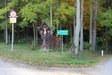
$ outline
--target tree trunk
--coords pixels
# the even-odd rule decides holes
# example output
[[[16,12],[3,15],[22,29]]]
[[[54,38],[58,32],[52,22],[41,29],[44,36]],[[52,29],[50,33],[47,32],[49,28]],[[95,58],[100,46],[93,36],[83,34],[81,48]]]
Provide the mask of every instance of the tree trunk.
[[[94,0],[95,4],[94,9],[94,19],[93,32],[93,37],[92,46],[92,50],[95,51],[96,47],[96,24],[97,14],[97,10],[98,6],[97,8],[98,2],[98,0]]]
[[[8,42],[11,43],[11,34],[9,34],[8,37]]]
[[[58,21],[58,5],[59,1],[57,0],[56,1],[56,5],[57,9],[56,8],[57,11],[56,18]],[[56,29],[58,30],[58,23],[57,24],[56,23],[57,27]]]
[[[80,38],[80,51],[83,51],[83,16],[84,4],[84,0],[81,0],[81,25]]]
[[[73,30],[74,34],[73,35],[72,40],[74,40],[73,44],[74,43],[75,46],[75,32],[76,22],[76,17],[74,15],[74,19],[73,24],[74,24],[73,28],[74,26]]]
[[[5,36],[6,46],[8,43],[8,33],[7,20],[7,14],[6,12],[5,17],[6,28],[5,31]],[[7,5],[7,0],[5,0],[5,8]]]
[[[52,0],[50,2],[50,19],[51,31],[51,36],[53,32],[52,29]]]
[[[36,44],[36,34],[35,25],[33,21],[33,37],[34,35],[33,46],[37,45]]]
[[[36,27],[38,26],[35,26],[35,42],[37,45],[38,37],[38,31]]]
[[[74,31],[73,35],[72,40],[74,40],[73,42],[75,46],[75,32],[76,22],[76,16],[74,14],[74,16],[73,25],[74,23],[73,28],[73,33]],[[76,2],[74,2],[74,9],[76,5]]]
[[[6,41],[6,46],[8,43],[8,32],[7,21],[6,24],[5,35],[6,39],[5,37]]]
[[[105,42],[106,51],[108,51],[108,40],[107,29],[107,25],[106,27],[106,31]]]
[[[92,26],[93,20],[93,10],[92,6],[93,8],[92,3],[93,3],[92,0],[90,0],[90,30],[89,35],[90,33],[89,38],[90,50],[92,50],[92,34],[93,36],[92,31],[93,27],[92,29],[93,24]]]
[[[80,0],[77,0],[77,4],[76,17],[76,21],[75,34],[74,40],[75,48],[75,53],[77,56],[78,52],[79,44],[79,39],[80,27]]]

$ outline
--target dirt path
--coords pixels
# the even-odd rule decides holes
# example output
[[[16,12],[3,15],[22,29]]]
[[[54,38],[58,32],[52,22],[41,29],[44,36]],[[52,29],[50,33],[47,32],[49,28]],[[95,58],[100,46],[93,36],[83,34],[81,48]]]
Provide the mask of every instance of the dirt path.
[[[22,64],[20,65],[16,64],[12,63],[14,64],[1,60],[0,61],[0,75],[112,75],[112,70],[111,72],[112,68],[112,58],[105,60],[101,62],[101,63],[94,67],[90,68],[58,68],[54,67],[50,68],[36,68],[26,67],[26,66]]]
[[[8,62],[1,60],[0,61],[0,75],[84,75],[78,72],[80,71],[74,70],[76,69],[72,70],[71,68],[63,69],[65,68],[44,68],[38,69],[26,67],[25,65],[18,65],[12,64]]]
[[[105,60],[104,60],[99,64],[95,67],[90,69],[87,73],[90,75],[112,75],[112,58],[110,58]]]

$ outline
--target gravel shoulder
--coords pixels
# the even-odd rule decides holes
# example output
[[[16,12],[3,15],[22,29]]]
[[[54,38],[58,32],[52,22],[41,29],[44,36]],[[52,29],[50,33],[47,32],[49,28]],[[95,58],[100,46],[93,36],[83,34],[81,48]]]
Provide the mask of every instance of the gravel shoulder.
[[[0,60],[0,75],[84,75],[82,72],[77,69],[73,68],[62,68],[50,67],[52,68],[44,67],[40,67],[42,68],[38,67],[40,68],[34,67],[30,67],[23,64],[17,64],[19,63],[15,64],[17,63],[12,63],[2,60]]]
[[[102,59],[100,63],[93,67],[88,67],[84,68],[86,67],[78,68],[70,68],[72,67],[68,68],[64,68],[52,67],[33,67],[22,64],[8,61],[0,59],[0,75],[111,75],[112,73],[111,68],[112,70],[112,58],[105,58],[103,59]]]

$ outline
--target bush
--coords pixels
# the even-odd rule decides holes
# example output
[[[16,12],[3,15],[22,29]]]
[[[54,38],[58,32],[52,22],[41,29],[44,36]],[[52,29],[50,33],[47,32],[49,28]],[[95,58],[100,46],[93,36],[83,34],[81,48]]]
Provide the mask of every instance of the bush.
[[[91,46],[88,42],[84,42],[84,50],[89,50],[90,46]]]
[[[55,49],[56,50],[60,48],[61,44],[61,38],[56,36],[52,36],[49,41],[49,46],[51,49]]]
[[[32,43],[33,38],[31,37],[24,37],[22,38],[18,40],[17,39],[17,43],[22,43],[20,44],[27,43]]]
[[[4,42],[5,40],[4,35],[2,34],[0,34],[0,42]]]

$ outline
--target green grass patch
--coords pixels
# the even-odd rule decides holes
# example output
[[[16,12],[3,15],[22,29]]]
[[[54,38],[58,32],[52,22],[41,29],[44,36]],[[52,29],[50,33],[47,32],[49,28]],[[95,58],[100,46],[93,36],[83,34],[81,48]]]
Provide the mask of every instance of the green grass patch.
[[[15,51],[11,52],[11,45],[5,45],[4,43],[0,43],[0,56],[1,58],[5,58],[11,60],[9,59],[16,61],[22,62],[30,65],[46,66],[61,66],[59,67],[65,66],[63,67],[67,66],[65,67],[70,66],[68,67],[84,66],[92,65],[96,63],[98,58],[96,57],[98,57],[97,53],[92,52],[90,51],[86,51],[80,52],[79,58],[78,58],[72,53],[68,51],[64,51],[62,55],[61,51],[53,52],[54,51],[50,52],[46,52],[42,51],[38,48],[35,49],[37,50],[32,50],[32,46],[28,45],[25,45],[21,44],[23,45],[18,44],[14,45],[14,50]]]

